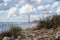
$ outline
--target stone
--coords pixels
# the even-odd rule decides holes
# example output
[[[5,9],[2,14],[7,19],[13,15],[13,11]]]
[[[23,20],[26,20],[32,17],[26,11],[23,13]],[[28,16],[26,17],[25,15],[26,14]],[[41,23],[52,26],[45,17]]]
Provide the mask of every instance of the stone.
[[[1,40],[10,40],[10,37],[5,37]]]

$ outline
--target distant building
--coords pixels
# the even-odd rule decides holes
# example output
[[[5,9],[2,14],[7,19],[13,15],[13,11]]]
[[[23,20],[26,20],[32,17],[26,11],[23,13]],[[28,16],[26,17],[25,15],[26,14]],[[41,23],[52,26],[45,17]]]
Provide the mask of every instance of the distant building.
[[[35,21],[31,21],[34,23],[39,23],[40,20],[33,20]]]

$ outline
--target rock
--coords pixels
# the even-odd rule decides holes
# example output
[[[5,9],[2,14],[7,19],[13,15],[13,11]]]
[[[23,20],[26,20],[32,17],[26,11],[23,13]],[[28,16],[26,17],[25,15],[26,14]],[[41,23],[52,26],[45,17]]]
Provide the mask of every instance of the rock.
[[[10,37],[4,37],[3,40],[10,40]]]
[[[19,39],[14,39],[17,40]]]

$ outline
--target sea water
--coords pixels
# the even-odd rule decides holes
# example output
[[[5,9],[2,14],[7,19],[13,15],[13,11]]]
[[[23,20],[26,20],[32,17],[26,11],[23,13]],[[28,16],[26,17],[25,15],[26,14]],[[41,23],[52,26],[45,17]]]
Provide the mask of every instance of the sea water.
[[[16,26],[20,27],[24,29],[34,27],[38,24],[34,23],[31,23],[25,22],[0,22],[0,33],[4,32],[8,30],[9,30],[10,26],[11,27],[13,26],[11,25]]]

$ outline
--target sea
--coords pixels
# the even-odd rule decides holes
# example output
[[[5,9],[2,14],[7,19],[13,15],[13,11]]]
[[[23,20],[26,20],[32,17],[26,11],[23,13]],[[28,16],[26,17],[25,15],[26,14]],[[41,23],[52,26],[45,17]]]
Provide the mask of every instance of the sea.
[[[0,33],[8,31],[10,27],[11,29],[12,25],[15,26],[21,27],[23,29],[35,27],[37,24],[38,23],[34,23],[22,22],[0,22]]]

